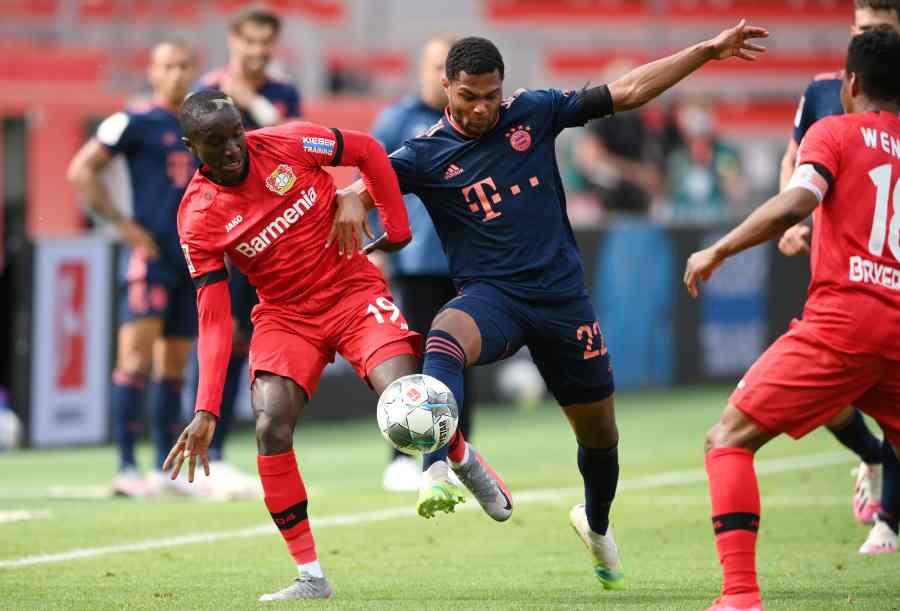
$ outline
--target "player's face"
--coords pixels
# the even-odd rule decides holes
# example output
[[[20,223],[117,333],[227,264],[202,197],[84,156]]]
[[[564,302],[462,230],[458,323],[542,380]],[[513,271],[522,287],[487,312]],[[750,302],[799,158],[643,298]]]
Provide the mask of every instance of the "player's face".
[[[478,137],[484,134],[496,123],[502,99],[502,79],[497,69],[494,72],[476,75],[470,75],[462,70],[454,81],[444,78],[443,82],[449,101],[450,114],[459,127],[463,129],[469,136]]]
[[[449,47],[448,43],[443,40],[433,40],[426,45],[422,55],[420,67],[420,77],[422,89],[422,97],[429,105],[433,104],[442,109],[447,103],[447,96],[444,90],[443,82],[445,73],[445,62]]]
[[[171,104],[178,105],[184,99],[196,75],[196,65],[193,52],[188,49],[175,45],[163,43],[153,50],[148,75],[151,86],[156,96]]]
[[[851,31],[854,36],[861,33],[882,28],[889,27],[900,33],[900,16],[892,10],[881,10],[869,8],[862,8],[854,10],[854,23],[851,27]]]
[[[204,116],[189,138],[185,138],[185,143],[207,167],[208,175],[221,184],[235,184],[241,180],[247,160],[247,152],[244,129],[238,112],[232,105]]]
[[[232,60],[238,63],[244,73],[251,76],[262,75],[272,58],[277,36],[275,29],[269,25],[248,22],[243,24],[238,32],[232,32],[229,37],[229,44]]]

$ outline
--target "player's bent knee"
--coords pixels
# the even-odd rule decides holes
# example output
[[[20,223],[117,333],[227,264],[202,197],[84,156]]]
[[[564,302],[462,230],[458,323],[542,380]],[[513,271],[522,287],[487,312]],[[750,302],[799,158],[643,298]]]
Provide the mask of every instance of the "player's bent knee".
[[[256,431],[257,443],[260,454],[267,455],[277,454],[290,451],[292,447],[294,425],[281,418],[274,418],[264,412],[256,412]]]
[[[304,391],[292,381],[279,376],[262,373],[255,379],[251,388],[251,404],[256,423],[256,433],[258,448],[261,454],[268,455],[286,452],[292,450],[293,430],[305,403]]]
[[[741,448],[750,450],[754,452],[771,439],[774,435],[760,429],[758,425],[733,405],[729,403],[718,422],[707,432],[705,447],[706,452],[716,448]]]
[[[472,365],[477,361],[481,354],[482,340],[480,331],[474,319],[468,313],[451,307],[441,310],[432,322],[431,330],[443,331],[449,334],[462,346],[467,358],[467,364]]]

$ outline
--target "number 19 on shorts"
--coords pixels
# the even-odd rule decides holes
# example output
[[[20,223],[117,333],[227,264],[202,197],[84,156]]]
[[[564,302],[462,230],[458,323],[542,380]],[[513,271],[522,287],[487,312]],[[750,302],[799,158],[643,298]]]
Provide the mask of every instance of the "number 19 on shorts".
[[[378,324],[383,324],[387,322],[393,323],[397,325],[399,320],[399,327],[404,330],[408,330],[408,324],[402,318],[401,313],[397,306],[388,299],[384,297],[379,297],[375,300],[375,304],[369,304],[367,308],[367,315],[372,315]]]

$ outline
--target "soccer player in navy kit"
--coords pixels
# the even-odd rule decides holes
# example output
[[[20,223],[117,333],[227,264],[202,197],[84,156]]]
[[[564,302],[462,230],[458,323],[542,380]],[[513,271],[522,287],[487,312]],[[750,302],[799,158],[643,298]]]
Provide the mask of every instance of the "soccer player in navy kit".
[[[232,98],[240,110],[244,127],[247,131],[276,125],[301,115],[301,100],[297,88],[288,81],[275,78],[268,70],[282,26],[280,18],[274,12],[262,7],[252,5],[240,11],[230,20],[228,37],[229,61],[225,67],[210,72],[200,78],[199,89],[212,88],[221,90]],[[243,381],[242,373],[247,360],[252,327],[249,314],[258,301],[256,290],[239,270],[232,269],[229,275],[232,309],[237,331],[222,397],[221,415],[210,450],[210,458],[217,463],[212,484],[230,490],[245,491],[255,487],[256,481],[223,461],[223,447],[233,421],[237,394]]]
[[[867,539],[859,549],[861,554],[877,554],[896,551],[898,524],[900,520],[900,483],[898,479],[900,465],[889,443],[878,439],[871,431],[858,410],[849,408],[826,426],[843,445],[859,456],[861,462],[856,472],[853,501],[854,516],[861,523],[874,524]],[[840,93],[844,71],[836,72],[817,75],[807,88],[799,103],[792,137],[787,146],[781,167],[780,186],[783,191],[793,174],[799,144],[811,126],[824,117],[844,114]],[[900,32],[900,0],[856,0],[854,4],[854,20],[850,30],[854,36],[867,31],[886,29]],[[810,227],[803,222],[787,230],[779,242],[779,250],[789,257],[809,252]]]
[[[391,283],[412,330],[426,334],[433,319],[443,305],[457,295],[457,291],[449,275],[447,261],[427,210],[414,194],[404,196],[414,237],[412,243],[390,257]],[[390,152],[396,150],[407,140],[423,133],[440,119],[447,104],[447,97],[442,84],[446,54],[456,38],[439,34],[426,42],[420,60],[420,89],[418,95],[409,95],[384,110],[377,118],[371,130],[372,135]],[[419,490],[420,468],[413,458],[394,449],[392,460],[384,474],[383,485],[385,489],[393,491]],[[472,406],[472,388],[466,379],[464,403],[469,407],[461,413],[459,425],[465,438],[469,438]]]
[[[624,582],[617,548],[609,526],[609,510],[615,494],[619,468],[610,358],[585,286],[580,255],[566,214],[565,197],[555,157],[555,139],[564,128],[584,125],[588,120],[639,107],[665,91],[710,60],[734,57],[749,59],[764,49],[750,41],[769,33],[742,23],[710,40],[638,68],[613,83],[569,93],[557,90],[519,91],[507,99],[502,96],[504,64],[498,49],[487,39],[471,37],[458,40],[447,55],[444,85],[450,102],[440,122],[390,155],[403,191],[417,194],[428,209],[448,258],[451,275],[462,293],[438,314],[427,337],[423,372],[444,381],[462,405],[464,368],[506,358],[526,344],[538,368],[570,422],[578,442],[578,465],[584,479],[585,504],[574,507],[570,515],[571,523],[593,556],[594,570],[604,588],[621,588]],[[512,498],[503,481],[458,432],[449,444],[449,452],[428,455],[418,506],[419,515],[430,518],[436,511],[451,511],[462,498],[460,491],[448,481],[448,464],[493,520],[504,521],[512,514]],[[354,186],[365,202],[372,201],[359,181]],[[377,249],[382,237],[368,247]]]
[[[68,176],[96,213],[115,224],[128,248],[124,250],[119,272],[122,284],[117,359],[113,375],[112,406],[114,432],[119,451],[119,473],[114,483],[114,492],[130,497],[163,491],[175,486],[178,492],[189,493],[193,490],[171,481],[158,472],[181,427],[181,390],[184,369],[197,328],[194,290],[179,243],[176,220],[179,202],[196,166],[192,154],[184,147],[177,111],[195,75],[195,55],[193,49],[183,42],[170,41],[157,44],[152,51],[148,75],[153,92],[152,101],[112,115],[100,124],[95,137],[85,144],[71,161]],[[151,391],[152,435],[156,452],[155,469],[146,481],[140,475],[134,453],[135,438],[141,429],[141,398],[151,372],[153,376]],[[101,175],[114,156],[122,154],[128,163],[133,195],[133,218],[124,216],[115,205]]]

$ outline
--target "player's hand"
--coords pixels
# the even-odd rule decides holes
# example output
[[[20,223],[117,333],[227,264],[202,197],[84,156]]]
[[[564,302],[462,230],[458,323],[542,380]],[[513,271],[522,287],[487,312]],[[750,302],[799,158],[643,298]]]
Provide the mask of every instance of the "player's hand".
[[[231,97],[238,106],[245,109],[250,107],[258,94],[256,90],[244,79],[227,73],[222,79],[220,85],[222,92]]]
[[[802,224],[798,224],[785,231],[778,243],[778,248],[780,252],[786,256],[794,256],[810,252],[809,239],[812,230],[807,226]]]
[[[199,457],[206,477],[210,474],[208,455],[208,448],[212,440],[216,425],[216,417],[208,411],[196,411],[192,420],[184,429],[168,455],[163,465],[163,471],[167,471],[172,467],[171,480],[177,479],[184,460],[188,458],[188,481],[193,483],[197,458]]]
[[[325,248],[329,248],[333,242],[337,242],[339,255],[346,255],[348,259],[359,251],[366,236],[370,239],[375,238],[368,222],[368,212],[358,194],[351,190],[341,190],[336,197],[336,215],[330,233],[325,244]]]
[[[405,247],[413,239],[411,237],[404,241],[400,242],[390,242],[386,232],[377,239],[365,245],[362,249],[362,254],[369,255],[376,251],[381,251],[386,253],[390,253],[398,251]]]
[[[159,249],[151,234],[133,220],[125,219],[118,226],[121,237],[128,244],[132,250],[141,252],[150,260],[156,260],[160,257]]]
[[[693,298],[697,298],[699,294],[698,281],[707,281],[715,269],[719,267],[724,260],[713,248],[709,248],[693,253],[687,260],[683,281],[689,293]]]
[[[746,25],[746,20],[742,20],[739,24],[732,28],[722,32],[709,42],[713,52],[713,58],[719,60],[735,57],[753,62],[759,53],[765,52],[766,48],[750,41],[752,39],[769,37],[769,32],[764,28]]]

